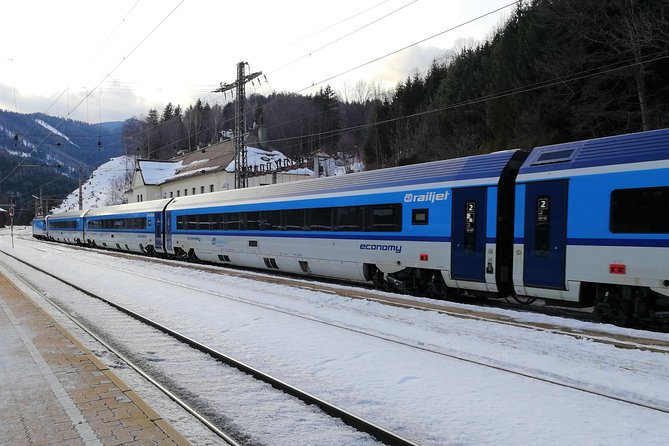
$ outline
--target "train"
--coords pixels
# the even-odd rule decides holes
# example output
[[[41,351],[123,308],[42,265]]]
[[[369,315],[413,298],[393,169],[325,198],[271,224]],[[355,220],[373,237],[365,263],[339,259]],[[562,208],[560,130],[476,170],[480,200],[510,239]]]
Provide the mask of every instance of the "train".
[[[33,220],[33,235],[40,239],[196,261],[373,284],[378,288],[439,298],[513,298],[521,303],[541,299],[550,304],[592,309],[598,319],[620,325],[644,324],[666,326],[669,322],[669,129],[650,131],[536,147],[531,150],[511,150],[297,182],[187,196],[61,213]]]

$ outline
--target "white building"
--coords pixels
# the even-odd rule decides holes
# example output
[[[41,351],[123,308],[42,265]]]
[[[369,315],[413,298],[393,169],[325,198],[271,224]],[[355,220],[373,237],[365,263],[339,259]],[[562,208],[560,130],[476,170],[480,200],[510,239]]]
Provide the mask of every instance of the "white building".
[[[137,160],[130,190],[128,192],[128,203],[158,199],[192,195],[233,189],[235,185],[234,174],[235,166],[233,142],[229,139],[221,142],[193,151],[168,161]],[[251,146],[246,146],[249,171],[247,183],[249,187],[303,180],[313,177],[315,173],[306,167],[306,163],[297,163],[287,158],[281,152],[264,150]]]

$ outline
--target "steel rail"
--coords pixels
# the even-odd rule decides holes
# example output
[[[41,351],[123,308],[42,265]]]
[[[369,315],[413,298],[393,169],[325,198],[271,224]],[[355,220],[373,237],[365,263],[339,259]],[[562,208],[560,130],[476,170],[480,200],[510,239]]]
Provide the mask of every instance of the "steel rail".
[[[359,431],[367,434],[390,446],[418,446],[417,444],[358,416],[346,410],[299,389],[281,380],[263,372],[249,365],[224,354],[163,325],[151,319],[124,307],[40,268],[4,251],[0,250],[4,254],[88,296],[101,301],[121,312],[174,338],[194,349],[209,355],[213,358],[227,365],[235,368],[275,388],[300,400],[309,405],[314,405],[330,416],[338,419]]]

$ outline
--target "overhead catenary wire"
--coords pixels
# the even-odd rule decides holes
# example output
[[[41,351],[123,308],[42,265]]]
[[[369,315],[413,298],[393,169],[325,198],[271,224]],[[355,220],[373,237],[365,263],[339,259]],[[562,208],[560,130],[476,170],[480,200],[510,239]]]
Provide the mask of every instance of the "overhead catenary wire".
[[[315,49],[310,51],[306,54],[295,59],[275,69],[268,72],[268,74],[273,74],[299,61],[312,56],[314,54],[368,27],[416,3],[419,0],[413,0],[398,8],[366,24],[357,28],[356,29],[325,44]]]
[[[181,0],[159,23],[114,66],[97,84],[94,88],[87,92],[86,96],[79,101],[74,107],[54,128],[57,130],[74,111],[105,81],[154,33],[186,0]],[[0,180],[1,185],[9,176],[13,174],[15,170],[21,166],[25,161],[25,159],[20,161],[16,167],[15,167]],[[48,108],[46,114],[53,107],[67,90],[67,87],[57,97]],[[35,146],[28,155],[29,156],[37,150],[44,142],[48,137],[48,135],[41,140]],[[25,133],[28,133],[38,124],[33,124],[29,130]]]
[[[466,25],[482,19],[502,10],[518,4],[522,2],[522,0],[517,0],[497,8],[449,28],[394,51],[385,55],[373,59],[363,64],[345,71],[337,75],[329,77],[328,79],[320,81],[293,93],[300,93],[308,89],[348,73],[357,69],[398,53],[454,30]],[[146,129],[129,136],[134,137],[139,136],[148,131]],[[147,155],[155,152],[166,147],[160,147],[153,150],[150,150]],[[166,124],[171,121],[166,121],[152,128],[152,130]],[[213,93],[211,92],[202,100],[208,103],[211,103],[206,99]],[[210,128],[202,130],[204,131],[210,130]],[[248,114],[252,112],[247,112]]]

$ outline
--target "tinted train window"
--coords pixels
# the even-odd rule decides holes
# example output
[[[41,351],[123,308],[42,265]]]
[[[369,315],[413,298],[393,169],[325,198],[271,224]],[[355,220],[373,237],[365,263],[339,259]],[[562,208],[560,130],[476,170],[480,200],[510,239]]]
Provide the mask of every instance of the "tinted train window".
[[[211,214],[205,214],[203,215],[199,215],[198,220],[197,226],[198,230],[203,231],[210,231],[213,225],[213,220],[214,216]]]
[[[309,216],[309,222],[310,230],[320,231],[322,230],[327,231],[332,230],[332,208],[314,208],[312,209],[308,209],[307,212]]]
[[[476,211],[476,201],[471,201],[466,201],[464,210],[465,214],[464,220],[465,224],[464,227],[465,231],[464,236],[464,252],[476,252],[476,222],[477,218]]]
[[[261,223],[260,212],[247,212],[246,215],[246,229],[249,230],[260,230],[261,228]]]
[[[625,189],[613,191],[611,195],[610,231],[614,233],[669,233],[669,187]]]
[[[281,221],[281,211],[276,210],[274,211],[262,211],[261,215],[264,225],[264,229],[269,230],[282,230]]]
[[[303,230],[305,221],[303,209],[293,209],[284,211],[284,226],[285,230]]]
[[[538,257],[544,257],[549,255],[550,229],[550,197],[546,196],[538,196],[536,204],[535,233],[535,255]]]
[[[68,221],[59,221],[49,222],[49,224],[50,228],[55,229],[76,229],[76,220],[72,220]]]
[[[227,213],[229,214],[225,214],[225,229],[228,230],[240,230],[241,226],[240,215],[239,213]]]
[[[375,205],[367,206],[366,230],[374,232],[397,232],[401,231],[401,204],[390,204],[386,205]]]
[[[361,231],[364,226],[364,208],[361,206],[351,206],[347,207],[340,207],[334,208],[335,218],[335,230],[340,231]]]

